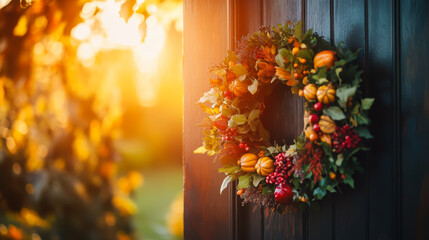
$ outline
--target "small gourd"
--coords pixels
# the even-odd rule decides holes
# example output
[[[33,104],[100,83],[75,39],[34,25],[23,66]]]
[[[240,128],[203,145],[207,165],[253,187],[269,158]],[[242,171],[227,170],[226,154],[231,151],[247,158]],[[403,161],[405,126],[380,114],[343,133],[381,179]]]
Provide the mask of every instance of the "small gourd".
[[[320,128],[321,131],[326,134],[332,134],[336,129],[336,125],[334,121],[328,116],[324,115],[323,114],[320,118],[319,124]]]
[[[247,94],[245,93],[248,93],[248,84],[247,84],[243,81],[241,81],[237,79],[237,80],[232,81],[229,86],[229,90],[236,96],[239,97],[241,97]]]
[[[315,100],[316,98],[316,91],[317,89],[315,84],[309,84],[304,87],[304,96],[308,101]]]
[[[252,153],[245,153],[238,162],[239,166],[240,164],[241,166],[242,171],[247,172],[254,172],[256,171],[255,166],[258,160],[258,156]]]
[[[337,60],[336,56],[335,58],[336,53],[334,51],[330,50],[324,50],[326,51],[322,51],[316,54],[313,61],[314,63],[314,69],[318,70],[317,69],[317,68],[327,66],[327,70],[334,65]]]
[[[269,157],[261,157],[257,162],[255,166],[257,173],[262,176],[267,176],[274,171],[274,161]]]
[[[334,102],[336,98],[336,91],[332,84],[328,84],[330,85],[326,85],[320,86],[317,90],[317,97],[318,101],[326,105]]]

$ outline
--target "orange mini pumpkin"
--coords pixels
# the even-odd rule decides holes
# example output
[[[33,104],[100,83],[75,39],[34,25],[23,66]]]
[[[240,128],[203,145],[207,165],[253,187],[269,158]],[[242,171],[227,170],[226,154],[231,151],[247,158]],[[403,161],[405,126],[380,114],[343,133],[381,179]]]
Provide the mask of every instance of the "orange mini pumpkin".
[[[244,154],[238,162],[239,166],[240,164],[241,166],[242,171],[247,172],[254,172],[256,171],[255,166],[258,160],[258,156],[252,153],[246,153],[248,154]]]
[[[304,96],[307,100],[312,101],[310,100],[315,100],[316,98],[316,89],[317,89],[315,84],[309,84],[304,87]]]
[[[267,176],[274,171],[274,162],[271,158],[267,157],[263,157],[258,160],[256,165],[255,166],[257,173],[262,176]]]
[[[334,121],[328,116],[324,115],[323,114],[320,118],[319,123],[320,129],[323,133],[330,134],[334,133],[336,129],[336,125]]]
[[[318,70],[317,69],[317,68],[327,66],[327,70],[329,70],[330,66],[331,68],[337,60],[336,56],[335,58],[336,53],[334,51],[330,50],[324,50],[326,51],[322,51],[316,54],[313,61],[314,63],[314,69]]]
[[[235,96],[240,97],[244,96],[247,92],[248,94],[248,84],[247,84],[243,81],[239,81],[238,79],[233,81],[232,81],[229,86],[229,89]]]
[[[329,104],[334,102],[336,97],[336,91],[332,84],[328,84],[330,85],[326,85],[320,86],[317,90],[317,97],[318,101],[324,104]]]

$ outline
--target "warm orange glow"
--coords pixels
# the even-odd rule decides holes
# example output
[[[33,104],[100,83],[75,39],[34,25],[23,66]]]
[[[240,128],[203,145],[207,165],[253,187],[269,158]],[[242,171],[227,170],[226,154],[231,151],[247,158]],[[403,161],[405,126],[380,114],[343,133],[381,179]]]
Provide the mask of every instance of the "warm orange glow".
[[[164,21],[160,23],[155,13],[159,10],[156,5],[148,5],[148,11],[153,15],[145,19],[143,15],[134,12],[126,22],[120,15],[120,3],[114,0],[107,0],[105,1],[85,3],[80,14],[84,21],[73,28],[71,33],[73,38],[77,40],[78,47],[77,54],[83,65],[89,67],[94,63],[94,59],[98,52],[110,49],[130,49],[133,53],[135,63],[139,72],[136,74],[138,90],[137,91],[142,105],[148,107],[152,106],[156,103],[160,84],[158,78],[154,76],[158,69],[158,58],[165,44],[166,38],[166,32],[164,28],[174,19],[179,19],[176,23],[176,30],[182,31],[181,10],[181,5],[171,7],[169,11],[170,15],[165,11],[162,12]],[[142,26],[146,23],[145,36],[143,35]],[[145,1],[137,1],[136,7]],[[97,7],[100,11],[95,14]],[[144,42],[140,41],[144,36]]]

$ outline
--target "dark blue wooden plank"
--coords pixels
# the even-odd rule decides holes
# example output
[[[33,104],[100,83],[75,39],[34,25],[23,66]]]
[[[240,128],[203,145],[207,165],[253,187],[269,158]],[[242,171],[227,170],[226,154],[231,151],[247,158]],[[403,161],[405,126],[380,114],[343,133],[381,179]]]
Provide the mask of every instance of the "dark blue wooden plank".
[[[356,189],[352,191],[347,191],[343,194],[335,196],[334,202],[335,208],[334,218],[335,222],[335,239],[365,239],[367,236],[367,227],[366,223],[367,215],[367,195],[368,175],[356,175],[355,182]],[[358,48],[365,49],[365,2],[362,0],[358,1],[354,0],[335,0],[334,3],[333,23],[334,31],[334,39],[336,43],[341,41],[345,42],[347,48],[354,50]],[[363,67],[364,52],[362,50],[358,63]],[[365,163],[362,153],[360,156],[361,163]]]
[[[392,11],[393,7],[391,1],[387,0],[381,1],[368,1],[368,51],[367,78],[371,90],[372,96],[376,98],[371,116],[373,120],[371,130],[375,138],[371,146],[370,160],[366,171],[369,176],[370,185],[369,190],[369,214],[368,223],[369,239],[394,239],[394,200],[394,185],[392,184],[394,180],[394,151],[392,151],[395,141],[395,126],[393,121],[385,121],[386,118],[394,119],[394,113],[395,103],[394,94],[395,90],[394,73],[394,48],[392,48],[394,35],[392,24],[393,15]]]
[[[400,122],[401,130],[399,143],[401,148],[400,157],[401,169],[400,176],[402,180],[401,187],[401,199],[402,211],[400,217],[402,217],[402,239],[429,239],[429,125],[429,37],[429,18],[428,14],[429,6],[429,2],[422,0],[412,0],[410,1],[400,1],[398,8],[400,20],[399,22],[399,63],[400,68],[398,74],[400,77]]]
[[[332,239],[333,235],[333,215],[332,217],[333,203],[332,198],[327,198],[322,201],[308,210],[308,218],[307,222],[308,226],[307,231],[308,239],[314,240],[321,239]],[[306,30],[311,28],[320,35],[325,37],[325,39],[329,41],[331,32],[330,23],[330,0],[306,0],[306,13],[305,22]]]

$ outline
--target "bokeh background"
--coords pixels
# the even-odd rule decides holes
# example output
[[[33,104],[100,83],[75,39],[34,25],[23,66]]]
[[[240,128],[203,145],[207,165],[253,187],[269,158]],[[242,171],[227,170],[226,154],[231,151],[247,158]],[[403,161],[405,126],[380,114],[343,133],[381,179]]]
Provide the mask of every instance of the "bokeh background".
[[[182,239],[183,231],[182,160],[182,40],[183,22],[182,1],[167,0],[0,0],[0,239]]]

